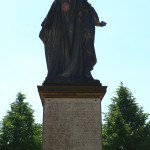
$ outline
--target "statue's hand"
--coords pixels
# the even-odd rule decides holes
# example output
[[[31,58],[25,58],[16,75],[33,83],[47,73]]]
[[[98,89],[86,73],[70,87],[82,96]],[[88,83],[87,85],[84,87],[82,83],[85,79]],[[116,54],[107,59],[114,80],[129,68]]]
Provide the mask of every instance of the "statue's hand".
[[[107,23],[103,21],[101,21],[99,25],[99,26],[103,27],[104,25],[105,27]]]

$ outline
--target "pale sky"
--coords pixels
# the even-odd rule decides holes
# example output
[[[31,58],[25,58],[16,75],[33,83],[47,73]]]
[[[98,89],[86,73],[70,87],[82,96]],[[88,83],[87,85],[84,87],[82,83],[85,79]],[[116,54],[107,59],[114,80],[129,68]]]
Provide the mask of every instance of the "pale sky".
[[[106,27],[102,28],[96,28],[95,48],[98,61],[92,73],[95,79],[99,79],[104,86],[108,86],[107,92],[102,102],[102,111],[107,112],[107,106],[111,103],[110,99],[115,95],[115,91],[121,81],[128,87],[137,99],[137,103],[144,108],[144,112],[150,113],[150,103],[149,99],[150,85],[150,29],[149,31],[150,23],[149,15],[150,13],[150,0],[88,0],[96,10],[99,16],[100,20],[104,20],[108,23]],[[0,57],[0,66],[1,70],[0,79],[0,99],[1,103],[0,108],[0,122],[8,109],[10,111],[10,104],[15,101],[16,95],[19,91],[25,94],[27,98],[26,100],[32,107],[35,111],[35,121],[41,123],[43,114],[41,102],[37,90],[37,85],[41,85],[45,78],[47,73],[45,57],[43,44],[38,37],[41,27],[40,25],[49,10],[52,0],[7,0],[1,1],[0,8],[0,48],[1,52]]]

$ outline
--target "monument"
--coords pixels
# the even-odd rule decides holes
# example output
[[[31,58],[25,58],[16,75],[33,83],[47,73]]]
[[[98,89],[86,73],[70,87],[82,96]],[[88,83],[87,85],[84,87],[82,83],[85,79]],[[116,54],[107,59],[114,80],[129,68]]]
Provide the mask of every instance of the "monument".
[[[99,80],[95,80],[92,76],[91,72],[96,62],[96,57],[94,45],[95,30],[95,26],[103,27],[107,24],[103,21],[99,22],[99,18],[94,8],[85,0],[54,0],[54,1],[46,17],[42,23],[42,28],[39,35],[44,44],[48,72],[42,86],[38,86],[39,93],[43,106],[43,150],[102,150],[101,137],[101,101],[106,92],[106,86],[102,86]]]

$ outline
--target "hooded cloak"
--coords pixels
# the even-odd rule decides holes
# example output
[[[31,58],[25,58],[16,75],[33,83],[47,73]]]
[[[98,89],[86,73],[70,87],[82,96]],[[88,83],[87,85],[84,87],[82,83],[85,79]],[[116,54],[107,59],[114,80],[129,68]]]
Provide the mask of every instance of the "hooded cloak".
[[[45,52],[48,72],[46,79],[44,83],[54,83],[59,82],[66,83],[70,82],[71,83],[83,81],[90,81],[94,80],[91,75],[91,71],[96,63],[96,58],[94,46],[95,28],[96,23],[100,21],[97,14],[93,7],[85,0],[55,0],[52,5],[46,17],[42,23],[42,29],[40,33],[40,37],[44,44],[45,48]]]

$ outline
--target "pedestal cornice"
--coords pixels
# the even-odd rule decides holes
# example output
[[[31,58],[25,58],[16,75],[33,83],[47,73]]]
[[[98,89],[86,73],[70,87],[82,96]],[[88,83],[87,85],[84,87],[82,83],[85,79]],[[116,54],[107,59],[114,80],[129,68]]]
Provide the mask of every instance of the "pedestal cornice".
[[[49,86],[38,86],[38,91],[43,105],[44,103],[44,99],[47,98],[100,98],[100,100],[102,100],[106,92],[107,86],[95,85],[53,85]]]

